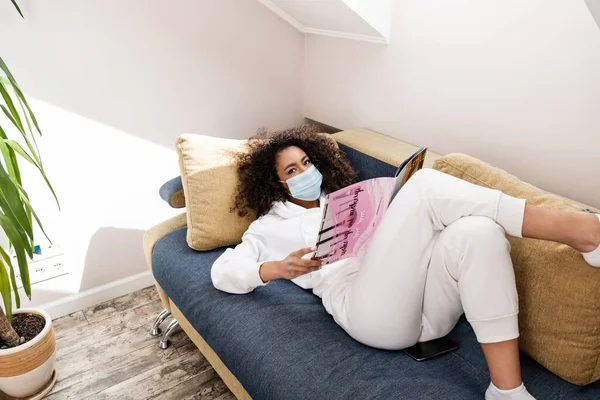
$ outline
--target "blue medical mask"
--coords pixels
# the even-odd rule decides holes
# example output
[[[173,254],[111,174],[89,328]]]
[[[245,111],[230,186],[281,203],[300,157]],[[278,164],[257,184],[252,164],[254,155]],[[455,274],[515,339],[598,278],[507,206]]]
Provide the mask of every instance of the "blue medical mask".
[[[293,197],[300,200],[309,201],[317,200],[320,196],[323,176],[314,165],[302,173],[291,178],[286,181],[279,181],[287,183],[289,189],[292,196]]]

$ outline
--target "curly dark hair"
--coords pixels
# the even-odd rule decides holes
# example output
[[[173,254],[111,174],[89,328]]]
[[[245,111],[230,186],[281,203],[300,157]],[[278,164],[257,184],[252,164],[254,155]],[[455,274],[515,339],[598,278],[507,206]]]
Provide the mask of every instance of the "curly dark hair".
[[[279,181],[276,169],[276,161],[278,153],[287,147],[296,146],[302,149],[308,156],[313,164],[323,175],[322,191],[327,194],[349,185],[355,182],[357,175],[350,165],[344,153],[339,150],[332,140],[319,133],[319,128],[314,125],[304,125],[272,133],[262,129],[254,136],[249,139],[246,146],[247,151],[234,154],[239,179],[232,212],[236,210],[241,217],[252,213],[259,217],[265,215],[270,209],[274,201],[285,201],[289,199],[289,195]]]

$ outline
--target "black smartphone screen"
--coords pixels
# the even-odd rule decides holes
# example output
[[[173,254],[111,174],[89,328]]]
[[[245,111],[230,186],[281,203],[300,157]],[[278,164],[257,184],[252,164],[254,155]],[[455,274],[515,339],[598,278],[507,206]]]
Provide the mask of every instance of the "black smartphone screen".
[[[420,342],[411,347],[404,349],[404,352],[417,361],[423,361],[454,350],[458,349],[458,345],[446,337],[440,338],[425,342]]]

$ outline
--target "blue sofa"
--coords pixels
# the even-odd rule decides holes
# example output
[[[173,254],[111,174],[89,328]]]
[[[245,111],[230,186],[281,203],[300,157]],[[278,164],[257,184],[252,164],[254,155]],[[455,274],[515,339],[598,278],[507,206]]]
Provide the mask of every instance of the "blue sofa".
[[[383,351],[364,346],[347,335],[325,311],[319,298],[288,281],[275,281],[246,295],[233,295],[220,292],[213,287],[210,276],[211,265],[225,248],[202,252],[190,249],[186,242],[185,214],[148,232],[145,245],[149,262],[165,306],[173,315],[238,398],[263,400],[324,399],[482,399],[489,382],[488,370],[480,347],[467,320],[461,319],[449,336],[461,346],[457,351],[423,362],[416,362],[400,351]],[[600,399],[600,381],[582,388],[568,383],[544,368],[522,353],[523,377],[530,392],[539,399]],[[394,174],[395,166],[347,146],[339,144],[362,179]],[[181,180],[177,178],[162,186],[161,195],[168,203],[181,189]]]

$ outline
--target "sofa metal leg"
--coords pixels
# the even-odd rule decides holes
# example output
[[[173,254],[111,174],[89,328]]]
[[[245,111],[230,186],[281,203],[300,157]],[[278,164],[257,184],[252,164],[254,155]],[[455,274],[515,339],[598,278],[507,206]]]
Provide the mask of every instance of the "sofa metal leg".
[[[166,329],[161,340],[160,341],[160,347],[161,349],[165,349],[169,347],[170,343],[169,339],[172,334],[179,326],[179,324],[177,320],[173,319],[169,324]]]
[[[171,315],[171,312],[166,309],[164,309],[164,310],[160,312],[158,316],[156,318],[152,326],[151,333],[149,333],[153,336],[157,336],[161,333],[160,326],[164,321],[165,319]]]

